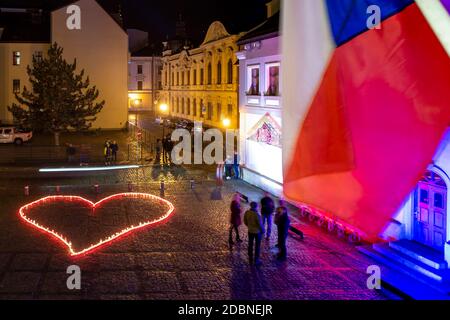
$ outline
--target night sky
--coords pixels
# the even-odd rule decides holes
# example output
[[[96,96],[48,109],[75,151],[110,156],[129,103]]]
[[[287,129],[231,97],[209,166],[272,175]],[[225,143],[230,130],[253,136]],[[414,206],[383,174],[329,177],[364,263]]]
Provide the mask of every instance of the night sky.
[[[196,45],[200,44],[206,34],[208,28],[211,23],[216,20],[223,22],[229,33],[236,33],[249,30],[265,20],[266,16],[266,4],[269,0],[160,0],[122,0],[124,21],[127,28],[128,27],[143,29],[149,32],[151,39],[160,42],[169,37],[175,36],[175,24],[180,13],[186,24],[188,37],[192,39]]]
[[[181,13],[186,25],[187,37],[192,40],[194,45],[199,45],[205,36],[209,25],[216,20],[223,22],[228,32],[234,34],[252,29],[266,19],[266,4],[270,0],[97,0],[101,5],[110,12],[116,11],[121,4],[125,28],[137,28],[148,32],[152,43],[160,43],[166,39],[175,36],[176,22]],[[6,7],[43,8],[52,9],[63,6],[76,1],[64,0],[0,0],[0,7]]]

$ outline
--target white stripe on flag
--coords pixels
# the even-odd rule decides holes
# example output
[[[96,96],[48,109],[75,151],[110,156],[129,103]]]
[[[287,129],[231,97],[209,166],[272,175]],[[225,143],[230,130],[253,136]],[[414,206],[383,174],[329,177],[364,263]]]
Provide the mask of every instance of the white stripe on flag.
[[[418,6],[443,46],[449,56],[450,56],[450,16],[449,14],[443,5],[440,0],[415,0]]]
[[[283,168],[287,171],[296,143],[297,137],[310,105],[318,89],[335,47],[331,32],[325,0],[284,0],[282,9],[283,13],[282,18],[282,66],[283,70],[282,74],[283,124]]]

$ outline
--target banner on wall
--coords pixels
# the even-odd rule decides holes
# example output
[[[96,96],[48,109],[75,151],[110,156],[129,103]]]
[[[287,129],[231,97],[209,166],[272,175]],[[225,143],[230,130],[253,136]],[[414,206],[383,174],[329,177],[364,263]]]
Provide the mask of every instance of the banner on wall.
[[[271,113],[266,113],[249,132],[248,136],[248,140],[253,141],[260,143],[264,143],[269,145],[281,148],[281,134],[282,136],[281,126],[277,122],[270,114]]]

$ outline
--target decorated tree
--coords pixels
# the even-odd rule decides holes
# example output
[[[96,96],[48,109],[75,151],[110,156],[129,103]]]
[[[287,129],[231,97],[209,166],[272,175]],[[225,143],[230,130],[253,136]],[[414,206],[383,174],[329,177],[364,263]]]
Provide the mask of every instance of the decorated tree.
[[[27,71],[31,85],[31,91],[25,86],[21,94],[16,94],[16,99],[19,104],[14,104],[7,109],[13,114],[16,124],[29,129],[40,132],[48,132],[54,134],[55,140],[55,145],[59,145],[59,134],[70,130],[81,131],[88,130],[96,119],[96,116],[102,109],[106,101],[96,101],[100,93],[95,86],[90,86],[89,76],[84,80],[84,69],[80,73],[76,73],[77,65],[76,59],[70,65],[63,57],[63,49],[55,43],[49,48],[47,56],[39,59],[33,56],[33,67],[28,66]]]

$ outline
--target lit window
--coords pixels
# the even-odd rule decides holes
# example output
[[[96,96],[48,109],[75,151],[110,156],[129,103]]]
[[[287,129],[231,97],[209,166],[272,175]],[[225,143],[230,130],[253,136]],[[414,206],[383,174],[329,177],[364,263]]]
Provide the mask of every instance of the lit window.
[[[138,89],[139,91],[143,90],[143,81],[138,81],[137,83]]]
[[[14,51],[13,54],[13,65],[16,66],[20,65],[21,63],[21,53],[18,51]]]
[[[18,79],[14,79],[13,82],[13,93],[17,94],[20,93],[20,80]]]
[[[280,64],[278,63],[273,63],[275,64],[270,64],[266,65],[266,90],[265,95],[268,96],[280,96],[279,79]]]
[[[260,88],[259,82],[260,84],[260,71],[259,66],[250,66],[248,69],[248,73],[247,77],[248,81],[248,86],[249,88],[247,94],[250,95],[260,95],[259,86]]]
[[[137,73],[139,74],[143,74],[143,66],[141,65],[137,65]]]

